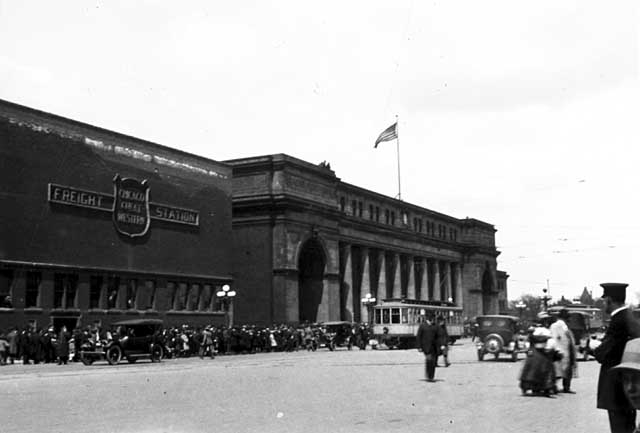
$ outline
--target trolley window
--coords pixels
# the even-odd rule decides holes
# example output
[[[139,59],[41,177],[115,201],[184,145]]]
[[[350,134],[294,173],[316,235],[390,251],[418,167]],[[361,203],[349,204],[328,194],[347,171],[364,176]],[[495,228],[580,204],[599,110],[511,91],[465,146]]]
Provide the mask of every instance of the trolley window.
[[[386,323],[390,323],[390,312],[388,308],[382,310],[382,322],[380,323],[388,324]]]
[[[391,311],[391,323],[400,323],[400,309],[398,308],[392,308]]]
[[[375,323],[378,324],[382,323],[381,320],[381,311],[380,309],[376,309],[375,312]]]
[[[403,324],[409,323],[408,322],[408,308],[404,308],[402,309],[401,310],[401,320]]]

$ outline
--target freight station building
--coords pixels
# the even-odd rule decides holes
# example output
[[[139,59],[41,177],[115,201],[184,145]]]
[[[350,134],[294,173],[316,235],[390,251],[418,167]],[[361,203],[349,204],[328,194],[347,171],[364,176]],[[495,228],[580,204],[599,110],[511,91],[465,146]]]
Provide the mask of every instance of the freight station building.
[[[220,162],[0,100],[0,329],[36,322],[39,326],[82,326],[98,321],[107,324],[126,318],[150,317],[163,319],[167,325],[221,324],[228,318],[215,294],[228,284],[237,293],[233,307],[235,323],[264,324],[335,320],[366,321],[368,317],[360,297],[415,299],[459,305],[467,317],[498,312],[506,308],[506,273],[497,270],[494,226],[472,218],[458,219],[343,182],[326,164],[312,164],[283,154],[269,155]]]

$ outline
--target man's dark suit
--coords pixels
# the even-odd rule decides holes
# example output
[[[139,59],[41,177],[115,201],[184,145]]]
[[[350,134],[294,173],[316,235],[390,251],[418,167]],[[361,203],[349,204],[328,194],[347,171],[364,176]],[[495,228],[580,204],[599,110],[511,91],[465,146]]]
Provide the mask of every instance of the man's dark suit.
[[[635,425],[635,410],[628,401],[625,396],[622,385],[618,375],[610,375],[609,370],[620,363],[626,343],[629,339],[640,337],[640,323],[635,320],[630,309],[626,308],[613,315],[601,345],[594,350],[594,355],[601,365],[598,383],[597,408],[608,409],[611,429],[612,433],[623,432],[633,432]]]
[[[442,341],[442,337],[440,327],[433,323],[425,323],[420,324],[417,334],[417,346],[424,354],[426,358],[426,372],[427,380],[433,380],[435,375],[435,368],[437,359]]]

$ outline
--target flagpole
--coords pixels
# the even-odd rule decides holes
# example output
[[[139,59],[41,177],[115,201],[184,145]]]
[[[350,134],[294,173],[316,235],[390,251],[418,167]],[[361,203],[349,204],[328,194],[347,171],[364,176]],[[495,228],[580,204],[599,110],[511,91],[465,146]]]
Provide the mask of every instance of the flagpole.
[[[399,141],[399,128],[398,115],[396,115],[396,131],[397,153],[397,158],[398,180],[398,196],[397,196],[399,200],[402,200],[401,195],[401,188],[400,167],[400,162]]]

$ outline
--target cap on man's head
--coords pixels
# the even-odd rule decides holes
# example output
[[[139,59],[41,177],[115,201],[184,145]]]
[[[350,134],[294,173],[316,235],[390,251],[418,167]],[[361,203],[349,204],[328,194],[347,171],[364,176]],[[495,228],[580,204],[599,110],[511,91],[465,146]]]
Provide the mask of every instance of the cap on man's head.
[[[628,370],[632,370],[640,372],[640,338],[635,338],[627,342],[622,356],[621,363],[611,369],[613,371]]]
[[[614,301],[621,302],[625,302],[626,292],[626,287],[629,285],[625,283],[602,283],[601,285],[604,289],[603,293],[602,298],[609,297]]]

